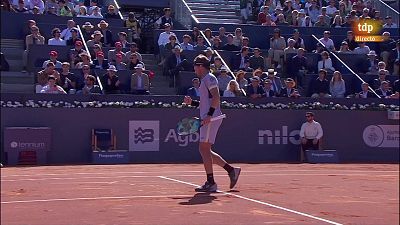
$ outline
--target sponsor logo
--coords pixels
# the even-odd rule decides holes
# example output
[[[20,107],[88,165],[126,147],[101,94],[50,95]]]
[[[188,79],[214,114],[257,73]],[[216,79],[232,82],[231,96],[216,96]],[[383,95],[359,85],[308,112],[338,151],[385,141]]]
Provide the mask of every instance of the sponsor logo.
[[[159,121],[129,121],[129,151],[159,151],[159,132],[160,128]]]
[[[10,143],[10,147],[12,148],[27,149],[33,150],[36,149],[36,150],[45,149],[46,145],[44,142],[19,142],[13,141]]]
[[[301,130],[293,130],[289,132],[288,131],[288,126],[282,126],[280,130],[259,130],[258,133],[258,143],[259,145],[266,144],[272,145],[285,144],[289,144],[298,145],[301,143],[299,134]]]
[[[117,154],[119,153],[115,154],[103,154],[99,153],[98,157],[101,158],[124,158],[124,155],[122,154]]]
[[[178,143],[179,146],[181,147],[185,147],[189,145],[189,143],[199,142],[199,134],[198,132],[193,134],[180,136],[177,133],[175,129],[170,129],[165,139],[164,138],[164,142],[168,142],[172,140],[173,142]]]
[[[391,148],[398,148],[399,146],[399,126],[397,125],[371,125],[367,127],[366,127],[363,132],[363,139],[365,144],[370,147]]]
[[[379,34],[382,28],[382,24],[378,21],[370,19],[364,19],[357,22],[353,23],[353,31],[355,35],[355,41],[358,42],[383,42],[383,38],[381,34],[380,36]]]

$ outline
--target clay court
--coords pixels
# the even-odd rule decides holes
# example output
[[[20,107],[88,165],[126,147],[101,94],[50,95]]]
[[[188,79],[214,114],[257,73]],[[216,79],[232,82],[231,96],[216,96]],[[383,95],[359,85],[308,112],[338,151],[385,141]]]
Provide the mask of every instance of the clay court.
[[[204,171],[201,164],[181,165],[182,164],[144,165],[120,165],[100,166],[96,165],[78,166],[18,167],[1,168],[1,224],[9,225],[34,224],[42,225],[101,224],[168,224],[175,225],[180,224],[191,225],[208,224],[229,225],[238,224],[249,225],[268,224],[289,225],[324,224],[395,225],[399,224],[399,165],[367,164],[356,165],[352,164],[242,164],[242,174],[235,190],[228,190],[229,181],[225,171],[218,168],[215,173],[220,192],[196,194],[193,189],[204,181]]]

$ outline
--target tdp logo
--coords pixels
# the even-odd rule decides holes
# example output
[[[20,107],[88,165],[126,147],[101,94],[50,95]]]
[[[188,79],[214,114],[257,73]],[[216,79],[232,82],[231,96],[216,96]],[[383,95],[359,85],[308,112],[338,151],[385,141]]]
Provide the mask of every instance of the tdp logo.
[[[154,140],[154,130],[152,129],[142,129],[142,127],[137,128],[139,129],[134,130],[134,143],[137,144],[139,142],[144,143],[149,142],[153,142]]]
[[[159,151],[159,139],[160,121],[129,121],[129,151]]]
[[[355,41],[358,42],[379,42],[383,41],[382,35],[379,35],[380,32],[382,28],[382,24],[378,21],[370,19],[363,19],[358,22],[354,22],[353,25],[353,31],[355,35]]]

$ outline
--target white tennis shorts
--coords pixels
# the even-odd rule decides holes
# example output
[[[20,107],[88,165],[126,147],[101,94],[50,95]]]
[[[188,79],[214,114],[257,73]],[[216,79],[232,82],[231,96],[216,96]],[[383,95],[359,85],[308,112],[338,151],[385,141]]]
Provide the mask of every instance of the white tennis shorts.
[[[208,124],[201,127],[200,128],[200,142],[204,142],[212,144],[214,144],[220,125],[221,127],[222,121],[223,120],[217,120],[212,122],[211,122]]]

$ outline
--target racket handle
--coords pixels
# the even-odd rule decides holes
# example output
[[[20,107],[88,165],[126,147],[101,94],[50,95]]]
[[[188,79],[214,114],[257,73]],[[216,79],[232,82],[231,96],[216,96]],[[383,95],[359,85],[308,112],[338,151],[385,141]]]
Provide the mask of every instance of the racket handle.
[[[211,118],[210,121],[214,121],[219,120],[226,118],[226,114],[224,114],[214,117]]]

